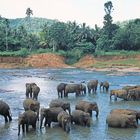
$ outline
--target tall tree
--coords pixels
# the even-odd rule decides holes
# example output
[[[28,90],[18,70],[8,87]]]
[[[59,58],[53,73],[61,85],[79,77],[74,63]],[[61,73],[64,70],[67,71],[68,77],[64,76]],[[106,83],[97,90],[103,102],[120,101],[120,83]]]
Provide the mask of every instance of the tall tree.
[[[29,27],[31,31],[31,15],[33,15],[33,11],[29,8],[27,8],[26,13],[29,24]]]

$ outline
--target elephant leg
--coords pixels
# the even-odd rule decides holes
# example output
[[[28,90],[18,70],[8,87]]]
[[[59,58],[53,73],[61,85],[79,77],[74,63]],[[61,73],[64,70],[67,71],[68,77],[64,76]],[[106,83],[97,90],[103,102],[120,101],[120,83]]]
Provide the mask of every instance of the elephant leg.
[[[20,134],[20,123],[18,126],[18,137]]]
[[[40,129],[41,129],[44,117],[42,116],[41,115],[40,124]]]
[[[27,123],[26,126],[26,132],[28,132],[29,125]]]
[[[45,117],[44,127],[46,127],[47,123],[47,119]]]
[[[9,115],[8,114],[9,121],[12,121],[12,117]]]
[[[117,100],[117,95],[114,95],[114,98],[116,102]]]
[[[22,131],[24,134],[25,131],[25,127],[23,123],[22,125]]]
[[[33,129],[36,130],[36,124],[32,124]]]
[[[7,115],[4,116],[5,120],[5,124],[6,123],[8,122]]]
[[[63,91],[61,91],[61,98],[63,98]]]
[[[92,92],[91,91],[90,87],[89,89],[88,87],[88,93]]]

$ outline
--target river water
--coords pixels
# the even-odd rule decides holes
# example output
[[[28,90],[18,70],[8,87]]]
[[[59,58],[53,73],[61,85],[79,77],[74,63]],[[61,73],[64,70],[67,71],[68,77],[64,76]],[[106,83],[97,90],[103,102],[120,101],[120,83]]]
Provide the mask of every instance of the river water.
[[[70,102],[72,110],[74,110],[75,104],[80,100],[84,100],[92,102],[97,102],[99,109],[99,116],[97,120],[95,116],[96,113],[94,111],[91,120],[91,127],[84,127],[76,125],[71,125],[71,130],[69,134],[65,132],[59,127],[57,123],[53,123],[51,128],[42,128],[42,130],[39,129],[39,124],[37,124],[37,131],[30,130],[30,132],[25,135],[21,133],[18,137],[18,129],[17,120],[20,113],[24,111],[22,103],[25,98],[25,83],[34,82],[39,86],[41,90],[38,99],[41,103],[41,107],[47,107],[52,99],[56,99],[58,98],[56,89],[57,85],[61,82],[68,82],[66,83],[72,82],[79,83],[85,81],[85,85],[90,79],[98,79],[99,82],[107,80],[110,84],[110,89],[117,89],[121,88],[126,85],[136,85],[140,84],[140,73],[125,73],[127,74],[112,72],[98,72],[88,71],[77,69],[0,69],[0,99],[1,99],[8,103],[11,109],[13,121],[10,123],[5,124],[3,116],[0,116],[0,140],[140,140],[140,121],[138,128],[119,129],[120,128],[109,128],[106,124],[106,117],[108,113],[109,113],[111,109],[119,108],[140,110],[140,101],[124,101],[120,99],[116,101],[109,99],[109,94],[104,93],[100,93],[99,86],[96,94],[88,94],[76,98],[74,94],[69,94],[68,98],[64,98],[64,100]]]

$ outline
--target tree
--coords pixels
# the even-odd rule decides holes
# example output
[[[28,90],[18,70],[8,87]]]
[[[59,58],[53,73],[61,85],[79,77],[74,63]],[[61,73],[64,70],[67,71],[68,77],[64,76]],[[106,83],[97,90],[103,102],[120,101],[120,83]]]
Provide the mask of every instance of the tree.
[[[33,15],[33,11],[29,8],[27,8],[26,13],[29,24],[30,32],[31,30],[31,17],[30,19],[31,15]]]

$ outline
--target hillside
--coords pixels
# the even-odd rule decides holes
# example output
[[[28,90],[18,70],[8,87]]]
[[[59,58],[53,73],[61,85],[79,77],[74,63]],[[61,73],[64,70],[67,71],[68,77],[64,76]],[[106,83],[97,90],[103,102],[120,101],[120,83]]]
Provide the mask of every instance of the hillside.
[[[32,17],[30,21],[31,21],[31,31],[36,32],[40,31],[42,26],[45,24],[47,24],[49,26],[53,24],[53,23],[57,21],[58,20],[54,20],[43,18]],[[24,26],[28,31],[29,29],[29,23],[27,18],[26,17],[24,18],[19,18],[13,19],[9,19],[11,28],[16,28],[20,26]]]

